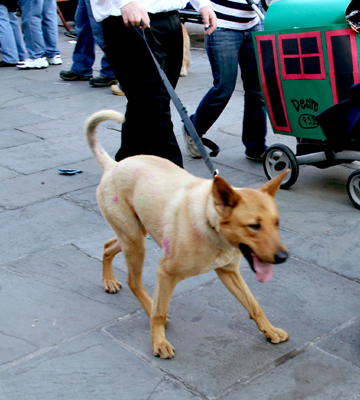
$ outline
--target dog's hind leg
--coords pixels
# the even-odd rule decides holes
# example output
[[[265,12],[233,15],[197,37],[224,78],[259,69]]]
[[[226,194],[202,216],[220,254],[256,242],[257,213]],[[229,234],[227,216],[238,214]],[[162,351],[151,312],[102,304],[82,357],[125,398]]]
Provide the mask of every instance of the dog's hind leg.
[[[143,265],[145,257],[145,248],[144,237],[143,233],[139,233],[137,238],[127,238],[126,241],[122,242],[123,246],[123,250],[128,271],[128,284],[133,293],[137,297],[144,309],[150,319],[152,305],[152,301],[143,284],[142,279],[142,275]]]
[[[231,269],[223,268],[216,269],[218,276],[231,293],[236,297],[247,310],[251,319],[255,321],[260,331],[273,343],[279,343],[289,339],[289,335],[284,330],[273,327],[266,317],[263,311],[250,291],[247,285],[243,279],[239,271],[237,266]]]
[[[118,247],[116,247],[116,239],[111,239],[108,243],[109,254],[108,258],[111,266],[111,261],[119,251],[123,252],[128,271],[128,283],[130,288],[142,305],[149,318],[151,313],[152,301],[145,289],[142,280],[142,272],[145,255],[145,236],[147,232],[145,228],[126,201],[117,197],[117,203],[121,213],[117,214],[112,211],[112,203],[107,204],[100,185],[97,191],[98,201],[102,212],[107,221],[114,231],[118,240]]]
[[[113,272],[112,263],[114,258],[121,250],[121,246],[119,241],[117,237],[115,237],[104,243],[103,262],[102,283],[106,292],[113,293],[117,293],[122,286],[120,282],[114,277]]]
[[[145,236],[147,232],[145,228],[141,222],[131,209],[128,208],[126,201],[121,206],[122,212],[121,216],[119,215],[107,214],[106,218],[108,222],[112,227],[120,241],[128,272],[128,285],[140,302],[149,318],[151,313],[152,301],[145,288],[142,281],[142,273],[146,250],[145,247]]]

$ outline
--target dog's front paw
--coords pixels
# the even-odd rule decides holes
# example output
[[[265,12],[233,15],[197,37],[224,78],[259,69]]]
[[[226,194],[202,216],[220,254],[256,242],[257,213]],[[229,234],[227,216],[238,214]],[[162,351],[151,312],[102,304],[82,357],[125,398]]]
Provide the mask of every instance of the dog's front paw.
[[[153,352],[154,356],[159,357],[163,359],[170,359],[174,357],[175,350],[167,340],[163,340],[161,343],[157,343],[153,344]]]
[[[274,328],[272,332],[269,332],[269,335],[266,335],[267,337],[271,342],[271,343],[276,344],[289,340],[289,336],[287,332],[279,328]]]
[[[102,279],[102,283],[105,291],[111,293],[115,293],[119,292],[119,291],[122,286],[122,285],[117,279],[113,278],[111,279]]]
[[[183,77],[187,76],[188,74],[187,68],[183,65],[180,72],[180,76]]]

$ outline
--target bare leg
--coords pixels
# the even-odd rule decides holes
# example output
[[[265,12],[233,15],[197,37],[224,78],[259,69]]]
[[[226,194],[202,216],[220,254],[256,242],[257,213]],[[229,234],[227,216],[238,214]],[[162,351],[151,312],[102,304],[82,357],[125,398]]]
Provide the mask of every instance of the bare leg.
[[[119,291],[122,286],[120,282],[116,280],[113,274],[112,262],[115,256],[121,251],[121,247],[118,239],[115,237],[106,242],[104,246],[103,259],[103,266],[102,281],[105,291],[111,293],[115,293]]]
[[[233,270],[222,269],[220,268],[216,270],[216,272],[221,280],[228,289],[241,303],[248,311],[250,318],[255,321],[260,331],[273,343],[279,343],[288,340],[289,336],[284,330],[272,326],[246,284],[237,268]]]

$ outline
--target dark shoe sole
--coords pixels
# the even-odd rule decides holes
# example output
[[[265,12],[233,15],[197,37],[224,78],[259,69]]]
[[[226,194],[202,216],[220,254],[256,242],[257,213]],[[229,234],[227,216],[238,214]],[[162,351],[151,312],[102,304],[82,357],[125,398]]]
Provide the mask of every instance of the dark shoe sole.
[[[83,76],[79,75],[73,76],[64,76],[60,74],[60,76],[63,80],[68,81],[89,81],[91,78],[91,76]]]
[[[250,159],[249,160],[262,162],[264,158],[264,153],[258,156],[250,156],[245,154],[246,159]]]
[[[17,64],[13,64],[5,62],[1,61],[3,62],[0,62],[0,67],[16,67]]]
[[[68,32],[64,32],[64,35],[71,38],[77,38],[77,35],[75,31],[70,31]]]
[[[110,86],[114,84],[118,84],[118,83],[117,79],[112,79],[108,81],[100,81],[95,78],[91,79],[93,80],[90,80],[89,84],[94,87],[105,87]]]

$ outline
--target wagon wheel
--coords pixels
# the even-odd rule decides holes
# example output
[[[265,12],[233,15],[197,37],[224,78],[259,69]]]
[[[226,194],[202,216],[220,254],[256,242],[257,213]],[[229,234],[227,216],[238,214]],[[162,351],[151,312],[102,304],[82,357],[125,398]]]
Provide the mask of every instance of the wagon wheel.
[[[296,158],[294,154],[290,148],[284,145],[280,144],[276,144],[269,147],[265,153],[264,157],[263,162],[264,171],[268,179],[271,179],[286,169],[290,169],[290,173],[284,179],[282,184],[279,188],[286,189],[292,186],[296,181],[298,177],[299,171],[299,166]]]
[[[348,179],[347,184],[347,192],[350,199],[356,208],[360,209],[360,170],[354,170],[356,171],[352,172]]]

